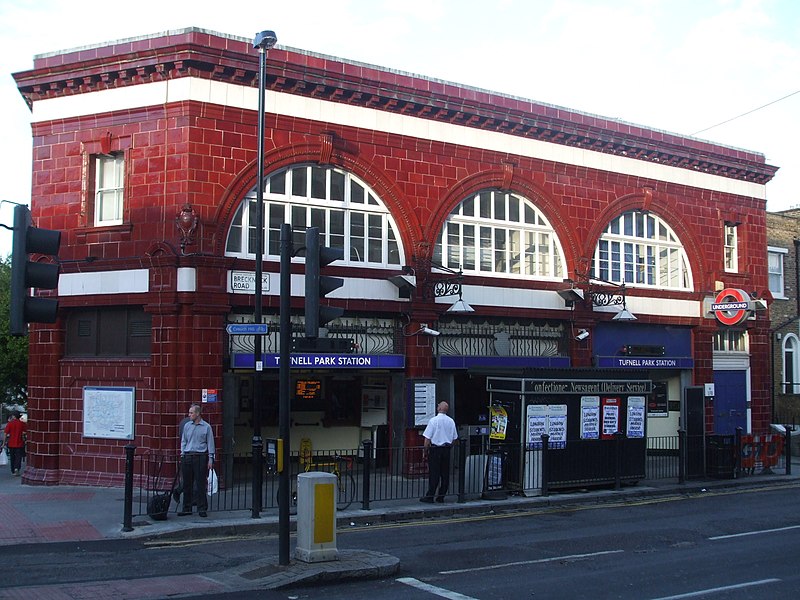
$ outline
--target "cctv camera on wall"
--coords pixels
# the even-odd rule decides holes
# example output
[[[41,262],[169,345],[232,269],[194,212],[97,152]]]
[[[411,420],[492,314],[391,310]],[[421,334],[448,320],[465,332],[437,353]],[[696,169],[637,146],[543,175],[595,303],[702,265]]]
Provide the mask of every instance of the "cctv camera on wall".
[[[580,329],[575,337],[576,341],[582,341],[588,338],[590,334],[588,330],[584,329]]]
[[[427,325],[423,324],[420,329],[420,332],[426,335],[435,336],[439,336],[440,332],[436,330],[429,328]]]

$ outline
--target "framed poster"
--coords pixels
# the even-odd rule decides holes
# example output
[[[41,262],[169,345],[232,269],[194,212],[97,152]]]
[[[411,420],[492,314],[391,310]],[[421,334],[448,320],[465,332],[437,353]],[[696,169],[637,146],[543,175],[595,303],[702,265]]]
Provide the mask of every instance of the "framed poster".
[[[83,386],[83,417],[84,437],[94,438],[134,440],[135,387],[99,387]]]
[[[413,394],[414,426],[426,426],[429,420],[436,415],[436,383],[432,380],[414,380],[411,392]]]

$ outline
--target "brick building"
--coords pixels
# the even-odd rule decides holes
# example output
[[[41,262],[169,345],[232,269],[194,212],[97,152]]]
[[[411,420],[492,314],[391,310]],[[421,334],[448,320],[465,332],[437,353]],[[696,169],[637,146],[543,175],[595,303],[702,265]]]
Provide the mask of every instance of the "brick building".
[[[770,351],[772,369],[774,418],[777,423],[800,423],[800,348],[798,338],[800,334],[800,295],[797,288],[800,275],[798,260],[798,248],[800,244],[800,208],[767,214],[769,286],[774,301],[770,307],[772,339]]]
[[[647,436],[673,435],[682,422],[708,433],[766,429],[771,418],[768,319],[751,297],[767,295],[765,185],[775,172],[762,155],[519,98],[289,48],[272,48],[267,61],[264,181],[265,238],[263,311],[270,333],[264,337],[264,399],[252,398],[254,370],[253,337],[227,335],[226,325],[253,321],[253,227],[257,174],[258,55],[249,40],[193,28],[39,56],[30,70],[14,75],[21,94],[32,110],[33,148],[32,211],[38,226],[63,231],[59,321],[30,327],[30,459],[23,479],[31,484],[120,483],[124,463],[122,447],[132,441],[141,449],[174,450],[177,424],[190,402],[200,400],[225,452],[249,450],[256,404],[266,436],[276,434],[280,224],[291,223],[297,249],[308,226],[320,226],[325,244],[342,248],[345,258],[325,270],[346,280],[330,301],[346,311],[323,334],[355,343],[354,352],[294,354],[292,374],[292,449],[305,437],[317,448],[355,448],[365,438],[393,448],[412,443],[436,399],[449,399],[459,425],[488,423],[489,377],[528,377],[543,383],[534,404],[548,406],[557,401],[555,380],[582,402],[628,401],[616,383],[645,380]],[[300,254],[291,265],[293,338],[303,337],[303,258]],[[473,312],[447,311],[460,297]],[[506,407],[520,424],[527,406]],[[705,383],[716,383],[714,396],[702,394]]]

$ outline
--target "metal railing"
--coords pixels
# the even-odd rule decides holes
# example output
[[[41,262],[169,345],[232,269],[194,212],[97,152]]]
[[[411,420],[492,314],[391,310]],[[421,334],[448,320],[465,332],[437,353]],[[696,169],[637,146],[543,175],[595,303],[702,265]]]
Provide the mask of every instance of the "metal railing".
[[[739,477],[776,469],[791,474],[791,462],[787,454],[791,439],[790,429],[782,442],[782,455],[775,456],[773,446],[764,446],[764,453],[773,452],[769,461],[751,459],[752,436],[686,436],[683,432],[675,436],[628,439],[621,434],[599,446],[598,440],[569,440],[565,447],[552,447],[544,435],[541,444],[524,448],[517,444],[494,445],[471,455],[467,439],[452,447],[449,474],[448,500],[462,502],[485,496],[498,488],[507,493],[548,493],[557,488],[573,488],[588,485],[613,485],[618,488],[623,484],[643,480],[677,479],[681,483],[687,477]],[[318,470],[333,472],[339,477],[338,507],[369,509],[371,503],[409,500],[425,496],[428,485],[428,470],[422,447],[376,447],[366,440],[360,448],[319,451],[303,454],[291,452],[286,463],[292,483],[302,472]],[[180,465],[178,453],[142,451],[137,454],[135,446],[126,446],[126,495],[124,525],[130,528],[133,517],[147,515],[148,504],[155,495],[172,491]],[[218,491],[209,497],[209,511],[243,511],[252,509],[252,453],[217,454],[215,466],[218,479]],[[277,510],[278,473],[267,472],[263,478],[261,498],[263,510]],[[179,504],[173,502],[170,509],[177,512]],[[296,497],[294,483],[289,497]]]

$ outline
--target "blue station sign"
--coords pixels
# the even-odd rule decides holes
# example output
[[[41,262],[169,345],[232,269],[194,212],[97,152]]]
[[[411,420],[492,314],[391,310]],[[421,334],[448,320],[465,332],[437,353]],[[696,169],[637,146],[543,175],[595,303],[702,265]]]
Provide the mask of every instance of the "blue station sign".
[[[405,368],[405,356],[396,354],[386,355],[342,354],[303,353],[292,353],[290,357],[292,368],[305,369],[401,369]],[[231,356],[231,368],[254,368],[254,353],[236,353]],[[280,368],[280,354],[262,354],[263,365],[265,369]]]

